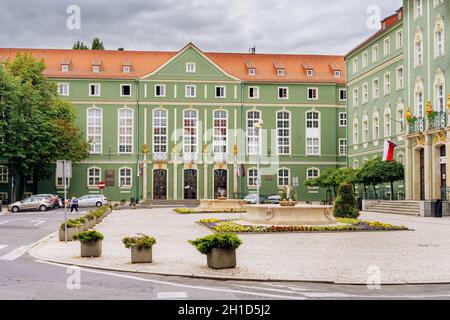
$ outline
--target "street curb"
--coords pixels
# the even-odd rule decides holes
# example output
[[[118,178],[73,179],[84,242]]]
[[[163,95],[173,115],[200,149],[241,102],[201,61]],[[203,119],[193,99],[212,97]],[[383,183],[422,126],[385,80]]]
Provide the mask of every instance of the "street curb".
[[[224,276],[218,275],[204,275],[192,273],[177,273],[163,272],[141,271],[138,270],[132,271],[119,268],[95,266],[81,263],[74,263],[42,256],[37,252],[38,248],[50,239],[58,233],[55,232],[34,243],[28,252],[35,259],[42,261],[70,266],[76,266],[89,269],[134,274],[177,277],[211,280],[245,281],[264,282],[281,282],[290,283],[295,282],[323,284],[366,286],[367,283],[359,281],[332,280],[293,279],[271,278],[262,277],[262,278]],[[450,284],[450,280],[445,280],[441,281],[437,280],[431,281],[408,281],[391,281],[379,283],[382,285],[394,285],[398,286],[411,285]]]

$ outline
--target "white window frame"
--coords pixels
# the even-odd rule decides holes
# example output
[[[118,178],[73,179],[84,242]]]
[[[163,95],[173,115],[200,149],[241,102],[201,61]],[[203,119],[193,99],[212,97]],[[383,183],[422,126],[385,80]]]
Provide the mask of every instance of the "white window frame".
[[[250,188],[257,188],[260,183],[259,178],[259,173],[257,168],[255,167],[251,167],[253,168],[249,168],[247,172],[247,187]],[[249,183],[253,180],[254,183]],[[254,172],[253,173],[253,174],[250,173]]]
[[[379,61],[379,48],[378,44],[377,44],[372,47],[372,63],[375,63]]]
[[[133,172],[132,168],[128,167],[122,167],[118,169],[119,180],[118,178],[119,186],[119,188],[122,188],[131,189],[133,185]],[[122,170],[126,170],[129,171],[129,175],[125,174],[125,175],[122,174]],[[129,183],[125,184],[122,183],[122,180],[125,180],[126,183],[128,179],[129,181]]]
[[[227,87],[225,86],[215,86],[215,98],[220,99],[226,99],[227,95]],[[217,96],[217,92],[218,88],[221,92],[223,89],[223,95],[219,96],[218,94]]]
[[[404,77],[404,70],[403,66],[400,66],[396,68],[396,89],[398,90],[400,90],[404,89],[404,82],[405,78]],[[400,73],[401,70],[401,75]]]
[[[368,67],[369,63],[369,59],[368,52],[366,51],[362,53],[362,68],[364,69]]]
[[[126,74],[130,73],[130,66],[123,66],[122,71],[124,71],[122,72]]]
[[[277,70],[277,75],[281,77],[283,77],[285,75],[284,70],[285,69],[280,68],[278,69]]]
[[[188,98],[196,98],[197,94],[197,89],[196,85],[185,85],[185,97]],[[193,89],[193,94],[192,96],[192,91],[187,89]]]
[[[120,97],[132,97],[132,85],[130,84],[121,84],[120,87]],[[130,94],[128,95],[124,95],[123,93],[123,89],[126,85],[127,86],[130,88]]]
[[[392,73],[389,72],[385,73],[383,79],[385,80],[383,81],[384,87],[384,95],[386,96],[390,94],[391,94],[392,86],[392,81],[391,74]]]
[[[68,72],[69,70],[69,65],[65,64],[62,64],[61,67],[61,72]]]
[[[362,104],[367,104],[369,101],[369,88],[368,83],[364,83],[362,86]]]
[[[422,17],[423,15],[423,0],[414,0],[414,18],[417,19]]]
[[[339,90],[339,101],[342,102],[347,101],[347,90],[342,88],[340,89]],[[343,92],[344,97],[342,100],[342,93]]]
[[[352,60],[352,71],[353,75],[356,75],[359,71],[359,60],[357,57]]]
[[[348,149],[347,140],[346,138],[340,138],[339,141],[339,156],[344,157],[342,156],[347,156]]]
[[[374,142],[374,144],[378,144],[378,142],[380,138],[380,121],[379,114],[378,112],[374,112],[372,119],[372,138]]]
[[[340,112],[339,115],[339,126],[340,128],[344,128],[347,127],[347,113],[345,112]]]
[[[280,188],[286,187],[291,185],[291,171],[289,168],[283,167],[284,168],[279,168],[277,171],[277,187]],[[280,174],[283,173],[283,175]],[[287,175],[284,174],[287,173]]]
[[[132,154],[134,149],[134,110],[131,108],[126,107],[118,109],[117,114],[117,124],[118,132],[117,130],[118,137],[117,141],[118,145],[117,146],[117,150],[119,154]],[[120,124],[121,120],[121,112],[123,112],[124,111],[131,112],[131,126],[129,125],[122,125]],[[126,130],[131,128],[131,134],[126,133],[122,134],[120,132],[121,127],[122,127]],[[127,138],[131,138],[131,142],[126,142]],[[121,142],[121,138],[125,138],[125,142]],[[121,146],[125,148],[125,151],[121,151]],[[128,152],[127,147],[131,147]],[[125,120],[129,119],[129,117],[126,117]]]
[[[222,158],[227,156],[228,152],[228,111],[222,109],[218,109],[213,111],[213,148],[214,156],[218,158]],[[216,127],[216,121],[220,122],[225,121],[225,125],[220,124]],[[223,131],[221,130],[225,130],[225,134],[217,134],[217,132]],[[226,117],[222,117],[223,114]],[[216,116],[219,115],[221,116]]]
[[[186,73],[196,73],[196,63],[192,62],[187,62],[186,65]]]
[[[385,57],[389,56],[391,52],[391,41],[390,37],[388,37],[383,40],[384,56]]]
[[[100,97],[101,95],[101,84],[99,83],[90,83],[89,86],[89,96],[94,97]],[[91,94],[91,90],[92,86],[96,86],[94,87],[99,89],[98,90],[94,90],[94,94]],[[98,92],[96,95],[95,92],[98,91]]]
[[[306,170],[306,178],[307,180],[311,180],[316,179],[320,177],[320,170],[319,168],[311,167]],[[310,173],[315,173],[317,174],[310,175]]]
[[[183,112],[183,157],[186,159],[193,160],[197,159],[199,148],[199,130],[198,126],[199,118],[199,111],[195,109],[184,109]],[[192,131],[195,133],[191,135],[191,131],[188,135],[186,130]],[[189,126],[186,126],[186,120],[190,121],[189,122]]]
[[[99,142],[97,143],[93,142],[95,143],[90,142],[90,154],[102,154],[103,146],[103,109],[95,106],[94,107],[88,108],[86,111],[86,138],[88,142],[95,138],[99,137]],[[99,111],[100,115],[99,117],[100,119],[100,123],[99,125],[95,124],[92,126],[92,131],[93,129],[94,133],[90,133],[90,127],[89,123],[90,121],[90,117],[89,112],[91,111]],[[96,124],[97,117],[96,115],[93,119],[93,120]],[[101,133],[100,134],[96,133],[97,129],[99,129]],[[96,151],[97,147],[99,150]]]
[[[307,89],[307,99],[310,100],[315,100],[313,101],[319,100],[319,88],[315,87],[310,87],[308,88]],[[313,97],[314,94],[312,95],[309,94],[314,93],[315,90],[315,95],[317,96]]]
[[[3,165],[0,165],[0,184],[8,184],[9,182],[9,172],[7,167]]]
[[[358,107],[359,105],[359,90],[358,88],[354,88],[353,90],[352,103],[353,107]]]
[[[392,120],[391,113],[392,115],[390,108],[389,106],[389,108],[385,108],[384,115],[384,137],[387,138],[391,137],[392,135],[392,123],[391,118]]]
[[[305,128],[306,132],[305,137],[305,146],[306,156],[321,156],[321,113],[316,110],[310,110],[306,111],[305,118]],[[317,114],[317,119],[313,118],[308,120],[308,114]],[[311,123],[311,127],[308,126],[309,121]],[[317,127],[315,127],[314,123],[317,123]],[[315,140],[317,140],[317,144],[314,143]]]
[[[312,77],[314,74],[314,70],[312,69],[307,69],[307,75],[308,77]]]
[[[380,97],[380,82],[378,78],[376,78],[372,80],[372,94],[373,100],[379,99]]]
[[[163,108],[153,109],[153,118],[152,122],[153,136],[153,151],[154,155],[157,154],[162,154],[167,155],[168,151],[168,125],[169,117],[168,110]],[[162,143],[162,138],[165,138],[165,143]],[[157,129],[159,129],[159,133],[155,133]],[[165,128],[165,134],[161,133]],[[159,138],[159,142],[156,142],[156,138]],[[165,122],[165,125],[162,125],[162,122]],[[165,114],[165,116],[162,115],[163,111]]]
[[[259,99],[260,97],[259,93],[260,89],[258,86],[250,86],[248,89],[248,98],[251,99]],[[256,89],[256,91],[257,95],[253,97],[250,96],[250,92],[252,89],[254,94]]]
[[[57,84],[58,88],[58,92],[60,96],[69,96],[70,94],[70,84],[68,83],[59,83]],[[62,88],[66,88],[66,90],[61,91]]]
[[[396,49],[398,50],[402,48],[403,48],[404,44],[403,33],[403,29],[401,29],[396,32]]]
[[[90,187],[98,187],[99,182],[103,181],[102,180],[102,169],[98,167],[94,166],[93,167],[89,167],[87,170],[87,186]],[[98,175],[94,174],[95,175],[91,175],[90,172],[92,170],[98,170]],[[93,179],[93,183],[91,183],[91,178]],[[98,182],[97,180],[98,178]]]
[[[248,75],[251,76],[255,76],[256,74],[256,69],[254,68],[249,68],[248,71]]]
[[[262,144],[261,138],[262,134],[261,129],[254,128],[254,124],[260,120],[262,120],[262,112],[258,110],[249,110],[246,114],[246,118],[247,148],[247,155],[256,155],[261,154]],[[257,113],[259,117],[250,119],[249,116],[252,113]]]
[[[292,151],[291,142],[291,134],[292,130],[291,129],[291,119],[292,115],[290,111],[285,110],[281,110],[276,112],[276,149],[277,155],[291,155],[291,149]],[[278,119],[279,114],[286,114],[288,115],[288,119],[282,118],[284,119]],[[280,130],[286,130],[288,131],[288,135],[280,135]],[[288,144],[284,143],[280,144],[280,139],[288,139]],[[283,126],[284,127],[279,127],[279,122],[284,122],[282,123],[287,124],[287,128]],[[287,152],[283,149],[288,148],[288,152]],[[284,150],[281,153],[280,150]]]
[[[98,65],[93,65],[92,68],[92,72],[95,73],[100,73],[100,66]]]
[[[159,98],[166,97],[166,85],[164,84],[155,84],[154,87],[154,96]],[[157,89],[159,86],[162,90],[163,94],[159,95],[157,93]]]
[[[287,87],[278,87],[277,94],[279,100],[288,100],[289,98],[289,88]],[[280,97],[280,90],[286,90],[286,97]]]

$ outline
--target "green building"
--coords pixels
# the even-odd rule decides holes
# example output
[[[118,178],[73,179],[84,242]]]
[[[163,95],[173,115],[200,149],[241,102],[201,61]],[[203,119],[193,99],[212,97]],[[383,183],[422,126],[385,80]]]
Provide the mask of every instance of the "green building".
[[[450,170],[446,155],[449,147],[449,127],[447,110],[450,105],[449,91],[445,84],[449,82],[450,62],[449,55],[450,45],[446,38],[449,33],[450,4],[448,0],[405,0],[402,7],[393,15],[382,21],[382,28],[376,34],[353,50],[346,57],[347,72],[349,129],[348,136],[350,140],[348,161],[350,166],[358,167],[366,160],[382,154],[384,140],[388,139],[397,144],[396,158],[405,165],[405,182],[398,185],[395,191],[398,198],[419,201],[447,198],[447,189],[450,185],[450,180],[445,176]],[[391,190],[386,190],[389,195]]]
[[[78,116],[77,121],[91,144],[91,155],[86,161],[74,165],[68,195],[99,193],[98,182],[106,182],[105,195],[111,200],[182,200],[216,198],[221,197],[238,198],[257,191],[258,176],[261,180],[261,195],[275,194],[286,185],[293,185],[300,201],[321,201],[326,197],[323,190],[304,187],[304,180],[318,177],[324,168],[345,166],[347,148],[346,131],[347,119],[344,57],[338,56],[292,55],[273,54],[204,53],[191,43],[178,52],[96,51],[21,49],[0,49],[0,59],[12,59],[21,51],[45,60],[47,67],[45,75],[57,84],[60,94],[74,105]],[[63,178],[54,176],[48,180],[37,182],[38,193],[63,193]],[[0,196],[10,198],[11,182],[5,167],[0,167]],[[262,130],[254,126],[263,121]]]

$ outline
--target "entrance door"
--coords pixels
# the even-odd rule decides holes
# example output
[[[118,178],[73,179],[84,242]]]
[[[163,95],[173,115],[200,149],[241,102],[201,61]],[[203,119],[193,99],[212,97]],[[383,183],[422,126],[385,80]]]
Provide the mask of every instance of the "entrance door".
[[[425,179],[424,156],[424,149],[421,149],[420,152],[420,200],[424,201],[425,199]]]
[[[214,173],[214,198],[217,199],[220,197],[228,197],[227,190],[227,170],[215,170]]]
[[[197,170],[191,169],[187,169],[189,170],[184,170],[184,199],[187,200],[196,200],[197,198]]]
[[[440,153],[441,161],[440,159],[441,181],[441,190],[442,198],[443,200],[447,198],[446,181],[446,160],[447,162],[446,155],[446,147],[445,145],[440,148]]]
[[[162,169],[158,169],[153,171],[153,199],[156,200],[167,200],[167,170]]]

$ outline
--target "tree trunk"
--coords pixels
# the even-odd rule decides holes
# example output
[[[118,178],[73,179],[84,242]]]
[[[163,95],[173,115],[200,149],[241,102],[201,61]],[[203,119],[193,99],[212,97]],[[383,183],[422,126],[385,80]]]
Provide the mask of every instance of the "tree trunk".
[[[375,197],[375,200],[378,200],[378,197],[376,189],[376,186],[377,185],[373,184],[373,188]]]
[[[391,189],[391,200],[394,200],[394,185],[393,181],[390,181]]]

